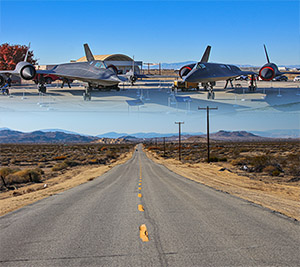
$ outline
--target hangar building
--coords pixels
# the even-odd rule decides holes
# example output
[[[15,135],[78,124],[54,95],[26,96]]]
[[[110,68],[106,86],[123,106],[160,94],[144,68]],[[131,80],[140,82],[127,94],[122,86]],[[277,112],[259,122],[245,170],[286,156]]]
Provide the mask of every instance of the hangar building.
[[[113,65],[118,68],[119,74],[125,74],[132,69],[133,59],[123,54],[111,54],[107,55],[94,55],[95,60],[99,60],[104,61],[107,66]],[[142,69],[143,63],[142,61],[135,61],[135,73],[140,74]],[[85,56],[80,58],[75,62],[82,62],[87,61]]]

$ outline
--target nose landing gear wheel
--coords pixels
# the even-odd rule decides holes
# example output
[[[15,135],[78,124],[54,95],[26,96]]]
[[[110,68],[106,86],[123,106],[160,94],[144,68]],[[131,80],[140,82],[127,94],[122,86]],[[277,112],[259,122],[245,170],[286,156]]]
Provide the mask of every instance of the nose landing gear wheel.
[[[83,96],[84,101],[90,101],[91,99],[91,94],[86,92],[85,93],[84,91]]]
[[[39,86],[39,92],[42,93],[46,93],[46,87],[44,85],[40,85],[42,86]]]

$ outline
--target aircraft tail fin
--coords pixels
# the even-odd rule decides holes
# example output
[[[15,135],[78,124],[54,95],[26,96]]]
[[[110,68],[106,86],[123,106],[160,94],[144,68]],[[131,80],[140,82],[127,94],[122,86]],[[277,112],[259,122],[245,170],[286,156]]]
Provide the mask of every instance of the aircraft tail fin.
[[[28,56],[29,51],[31,43],[29,43],[27,51],[25,56],[24,61],[27,62]]]
[[[203,55],[201,60],[199,61],[202,63],[207,63],[209,59],[211,48],[212,47],[208,45]]]
[[[84,44],[84,48],[87,61],[90,62],[94,60],[95,60],[93,55],[88,45],[89,44]]]
[[[267,51],[265,44],[264,45],[264,49],[267,60],[268,63],[270,63],[269,57]]]

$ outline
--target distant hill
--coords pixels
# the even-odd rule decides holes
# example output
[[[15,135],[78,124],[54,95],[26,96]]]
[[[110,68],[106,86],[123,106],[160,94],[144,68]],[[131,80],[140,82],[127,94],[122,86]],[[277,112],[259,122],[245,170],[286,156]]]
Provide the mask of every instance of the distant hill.
[[[210,136],[211,139],[217,140],[221,140],[244,141],[255,141],[269,139],[266,137],[262,137],[251,133],[246,131],[225,131],[221,130],[216,133],[212,133]]]
[[[279,138],[300,138],[300,129],[272,129],[274,130],[260,131],[252,131],[252,133],[253,133],[260,136],[264,137]]]
[[[65,130],[63,129],[43,129],[38,131],[47,132],[62,132],[68,134],[72,134],[86,136],[92,136],[90,135],[77,133],[77,132]]]
[[[270,140],[271,138],[259,136],[246,131],[226,131],[222,130],[215,133],[211,133],[210,135],[210,139],[212,140],[219,141],[257,141]],[[197,136],[193,136],[186,139],[186,142],[206,142],[206,134],[202,134],[204,135]]]
[[[50,132],[36,131],[28,133],[21,132],[19,131],[7,130],[3,130],[1,131],[0,132],[0,143],[88,143],[94,141],[98,139],[97,137],[84,136],[77,134],[69,134],[62,132]]]
[[[178,133],[159,133],[153,132],[145,133],[141,132],[135,133],[130,134],[124,133],[108,132],[108,133],[97,135],[97,137],[102,138],[120,138],[125,136],[129,136],[134,137],[139,139],[154,138],[170,137],[174,136],[178,136]],[[199,135],[204,134],[201,132],[195,133],[191,133],[183,132],[182,135]]]
[[[164,69],[172,69],[177,70],[181,68],[181,67],[189,64],[198,63],[195,61],[187,61],[183,62],[165,63],[161,63],[161,68]],[[235,65],[241,68],[259,68],[262,66],[257,66],[246,64],[234,64],[233,62],[233,65]],[[300,68],[300,65],[280,65],[277,67],[284,67],[293,69],[294,68]],[[159,65],[152,65],[154,66],[149,66],[149,68],[152,69],[159,69]],[[145,70],[146,68],[147,70],[148,66],[145,66]],[[217,63],[221,63],[223,62],[219,62]]]

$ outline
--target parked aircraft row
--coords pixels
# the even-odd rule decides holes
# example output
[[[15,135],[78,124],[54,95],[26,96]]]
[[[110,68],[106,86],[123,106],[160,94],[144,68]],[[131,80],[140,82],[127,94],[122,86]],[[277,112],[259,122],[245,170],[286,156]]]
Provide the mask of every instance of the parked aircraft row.
[[[120,83],[128,81],[133,84],[138,78],[157,77],[166,77],[164,76],[151,76],[136,74],[134,71],[134,60],[132,69],[124,75],[118,75],[116,67],[112,65],[107,66],[104,61],[95,60],[88,44],[84,44],[84,48],[87,62],[82,62],[59,64],[54,67],[50,70],[36,70],[34,66],[27,62],[27,53],[24,60],[16,65],[15,70],[4,70],[0,71],[0,86],[4,85],[9,75],[12,74],[18,75],[25,80],[31,80],[35,78],[38,73],[37,80],[39,91],[45,94],[46,90],[45,82],[46,84],[45,76],[50,75],[55,75],[59,77],[63,80],[63,84],[68,83],[72,80],[77,80],[88,83],[84,95],[84,100],[91,100],[91,91],[95,88],[99,89],[106,88],[120,90],[118,86]],[[182,67],[179,71],[179,76],[186,82],[201,83],[205,90],[208,90],[208,98],[214,99],[213,87],[215,86],[217,81],[223,80],[229,81],[241,75],[258,75],[262,80],[269,81],[276,77],[285,73],[296,74],[300,72],[280,72],[276,64],[270,62],[268,54],[264,44],[265,55],[266,53],[267,63],[261,67],[258,73],[251,71],[243,71],[235,65],[219,63],[208,63],[211,49],[211,46],[207,46],[201,60],[197,63],[187,65]],[[251,84],[250,89],[255,87]]]

